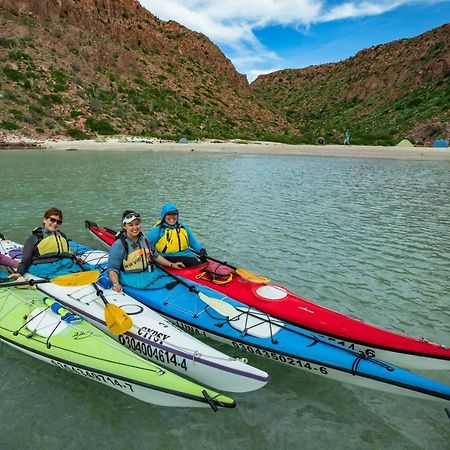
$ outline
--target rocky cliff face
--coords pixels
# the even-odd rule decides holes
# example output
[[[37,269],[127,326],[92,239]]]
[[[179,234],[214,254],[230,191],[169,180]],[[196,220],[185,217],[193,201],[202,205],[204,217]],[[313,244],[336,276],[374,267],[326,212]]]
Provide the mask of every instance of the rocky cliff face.
[[[285,70],[262,76],[249,86],[245,77],[237,72],[222,52],[203,35],[189,30],[174,21],[164,22],[147,11],[135,0],[0,0],[0,133],[16,131],[35,138],[68,136],[79,138],[116,134],[138,134],[175,138],[240,138],[312,143],[320,136],[328,143],[342,143],[342,129],[349,126],[354,144],[393,144],[406,137],[417,143],[429,143],[433,138],[449,137],[450,71],[450,23],[413,39],[405,39],[363,50],[353,57],[341,62],[297,70]]]
[[[398,142],[399,138],[407,137],[420,143],[428,143],[435,137],[449,137],[450,73],[450,23],[412,39],[404,39],[360,51],[353,57],[339,63],[323,65],[296,70],[284,70],[258,77],[252,84],[255,91],[278,109],[283,111],[288,120],[301,132],[312,135],[326,134],[329,142],[339,140],[342,129],[350,126],[353,130],[354,143],[360,136],[362,140],[377,140],[381,143]]]
[[[323,65],[296,70],[283,70],[258,77],[252,84],[255,91],[287,118],[290,123],[312,142],[318,136],[326,136],[327,142],[342,142],[342,129],[351,127],[353,143],[389,144],[397,142],[406,136],[418,143],[427,144],[437,137],[449,137],[450,71],[450,23],[412,39],[404,39],[360,51],[353,57],[339,63]]]
[[[205,36],[187,29],[174,21],[167,22],[161,21],[145,9],[135,0],[16,0],[3,0],[4,7],[11,12],[44,21],[60,22],[92,31],[99,35],[108,36],[113,40],[122,42],[128,47],[135,50],[142,49],[167,55],[171,54],[175,41],[180,55],[188,55],[210,68],[224,75],[230,82],[243,88],[247,87],[248,83],[244,75],[238,74],[231,63],[216,46],[211,43]]]
[[[91,135],[95,133],[138,133],[184,135],[191,137],[256,137],[268,133],[284,133],[288,128],[285,119],[256,101],[245,77],[237,72],[222,52],[203,35],[191,31],[175,22],[163,22],[148,12],[135,0],[3,0],[0,4],[0,80],[2,84],[0,120],[3,128],[18,129],[30,134],[52,135],[69,134],[75,136]]]

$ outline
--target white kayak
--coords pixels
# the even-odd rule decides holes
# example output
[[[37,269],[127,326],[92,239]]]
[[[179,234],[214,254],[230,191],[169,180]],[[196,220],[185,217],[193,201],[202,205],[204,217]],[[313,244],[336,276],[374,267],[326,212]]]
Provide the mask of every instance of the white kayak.
[[[231,392],[247,392],[261,388],[270,380],[267,373],[251,366],[241,360],[229,356],[209,346],[183,331],[156,312],[124,293],[117,293],[110,289],[102,290],[108,302],[121,308],[132,318],[133,326],[128,332],[117,336],[111,333],[105,322],[104,313],[104,304],[93,285],[70,287],[63,287],[49,282],[36,285],[37,289],[56,299],[64,306],[72,310],[113,337],[126,347],[143,357],[169,369],[216,389]],[[20,260],[22,245],[10,240],[0,238],[0,253]],[[86,262],[91,263],[98,262],[98,257],[104,257],[104,252],[90,252]],[[26,278],[30,280],[40,280],[40,278],[26,273]]]

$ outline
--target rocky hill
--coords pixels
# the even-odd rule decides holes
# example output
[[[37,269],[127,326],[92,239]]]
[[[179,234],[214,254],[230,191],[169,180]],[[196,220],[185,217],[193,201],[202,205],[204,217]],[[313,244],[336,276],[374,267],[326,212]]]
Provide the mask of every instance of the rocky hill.
[[[450,71],[450,25],[446,25],[413,39],[406,39],[367,49],[342,62],[296,70],[285,70],[262,76],[250,85],[218,48],[204,35],[189,30],[174,21],[163,22],[140,6],[136,0],[0,0],[0,134],[16,132],[34,139],[68,137],[80,139],[102,135],[125,134],[173,138],[234,138],[270,140],[298,143],[314,143],[320,135],[329,143],[341,143],[343,127],[349,127],[355,144],[392,144],[407,136],[416,143],[428,143],[435,137],[449,137]]]
[[[35,138],[70,136],[74,138],[84,138],[96,135],[129,134],[176,137],[257,138],[266,139],[289,132],[286,119],[263,105],[250,88],[244,75],[238,74],[229,60],[203,35],[189,30],[175,22],[163,22],[140,6],[136,0],[1,0],[0,8],[0,130],[17,131]]]
[[[281,112],[306,142],[313,142],[320,136],[325,138],[326,143],[341,142],[343,128],[350,128],[353,143],[391,144],[407,138],[416,143],[427,144],[434,138],[444,137],[448,139],[450,135],[450,23],[411,39],[404,39],[362,50],[353,57],[335,64],[328,64],[296,70],[283,70],[258,77],[252,84],[253,89],[277,110]]]

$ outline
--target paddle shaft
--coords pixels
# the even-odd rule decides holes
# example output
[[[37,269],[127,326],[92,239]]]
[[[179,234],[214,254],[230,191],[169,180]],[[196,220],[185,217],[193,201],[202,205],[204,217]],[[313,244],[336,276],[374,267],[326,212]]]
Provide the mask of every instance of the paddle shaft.
[[[12,282],[0,283],[0,287],[5,287],[24,286],[26,285],[33,286],[37,284],[48,283],[52,282],[49,280],[43,280],[45,279],[39,280],[35,280],[31,279],[31,280]]]
[[[105,305],[108,305],[109,303],[104,295],[102,290],[98,287],[97,283],[93,282],[92,285],[94,288],[96,292],[96,295],[101,298]],[[74,260],[77,265],[84,271],[86,271],[86,270],[82,264],[78,259],[79,258],[74,257]]]
[[[197,288],[176,275],[175,275],[162,266],[158,264],[158,267],[167,274],[173,278],[179,283],[183,285],[189,289],[189,291],[196,293],[198,295],[200,292]]]

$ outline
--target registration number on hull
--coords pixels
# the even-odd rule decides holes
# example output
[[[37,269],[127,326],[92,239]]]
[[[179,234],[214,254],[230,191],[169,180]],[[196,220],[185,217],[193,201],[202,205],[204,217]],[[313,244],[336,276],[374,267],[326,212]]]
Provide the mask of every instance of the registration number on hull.
[[[320,372],[323,376],[328,374],[328,368],[323,366],[318,365],[313,363],[288,356],[284,355],[274,352],[270,352],[266,350],[246,344],[240,343],[242,342],[231,341],[232,345],[236,348],[240,350],[244,350],[250,353],[254,354],[279,362],[292,366],[303,369]]]
[[[160,348],[154,347],[148,344],[139,341],[128,335],[119,335],[118,339],[121,344],[133,351],[139,353],[145,357],[149,359],[155,360],[159,363],[172,365],[175,367],[183,369],[184,371],[188,371],[186,359]]]

